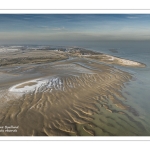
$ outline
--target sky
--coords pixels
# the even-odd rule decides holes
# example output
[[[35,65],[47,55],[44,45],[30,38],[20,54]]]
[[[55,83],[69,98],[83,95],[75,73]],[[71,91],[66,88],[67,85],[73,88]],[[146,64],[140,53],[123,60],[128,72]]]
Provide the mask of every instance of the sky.
[[[56,41],[60,42],[64,41],[69,42],[76,42],[80,41],[85,42],[93,41],[114,40],[150,40],[150,14],[0,14],[0,44],[43,44],[41,43],[47,44],[50,42]]]

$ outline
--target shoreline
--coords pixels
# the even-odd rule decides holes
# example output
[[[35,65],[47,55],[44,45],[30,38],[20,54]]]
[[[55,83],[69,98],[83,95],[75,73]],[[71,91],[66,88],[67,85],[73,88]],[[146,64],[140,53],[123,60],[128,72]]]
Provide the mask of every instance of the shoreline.
[[[5,133],[0,132],[0,135],[7,136],[13,135],[26,136],[62,136],[99,135],[103,136],[118,135],[134,135],[147,134],[143,125],[138,120],[140,115],[137,110],[128,104],[125,97],[122,93],[122,89],[126,86],[123,84],[131,81],[133,77],[130,73],[123,71],[107,64],[100,64],[99,62],[88,59],[83,59],[79,57],[81,53],[86,57],[86,53],[92,53],[92,56],[99,56],[99,53],[83,50],[79,52],[78,48],[73,50],[69,50],[65,52],[59,51],[51,51],[47,52],[39,51],[30,52],[26,55],[32,54],[33,59],[28,59],[34,62],[34,58],[40,57],[41,58],[51,54],[56,58],[59,58],[59,56],[73,57],[73,59],[68,59],[51,63],[42,62],[42,65],[35,64],[31,65],[27,60],[27,64],[19,64],[19,67],[14,65],[7,65],[0,68],[0,72],[9,74],[9,76],[2,75],[0,79],[1,88],[0,91],[0,103],[1,107],[0,114],[0,126],[10,125],[19,126],[18,132]],[[6,90],[2,87],[7,83]],[[125,121],[127,128],[123,126]],[[17,57],[21,54],[18,54],[13,57]],[[118,131],[114,130],[118,127]],[[21,57],[20,62],[21,60],[25,57]],[[102,54],[100,56],[107,56]],[[131,127],[133,132],[130,131]],[[132,124],[132,127],[129,125]]]
[[[110,64],[114,64],[129,67],[142,67],[140,68],[146,67],[146,64],[137,61],[121,58],[123,57],[117,57],[113,55],[110,55],[93,50],[88,50],[83,48],[73,47],[69,47],[71,48],[61,49],[63,48],[52,50],[42,50],[36,49],[38,50],[32,50],[22,51],[22,50],[9,53],[2,53],[0,57],[0,66],[16,65],[25,64],[38,64],[54,62],[64,60],[68,60],[70,56],[71,57],[88,58],[93,59]]]
[[[111,55],[100,52],[96,50],[90,49],[91,50],[85,49],[86,50],[88,51],[86,52],[95,52],[96,55],[88,54],[90,55],[81,55],[80,57],[90,58],[93,59],[97,60],[110,64],[115,64],[123,66],[135,67],[139,67],[143,68],[146,67],[146,64],[133,60],[122,58],[124,57],[120,57],[113,55]],[[100,56],[100,57],[99,59],[95,58],[97,57]],[[107,58],[105,60],[103,57],[103,56]],[[118,60],[118,62],[115,62],[115,60]],[[85,48],[80,48],[83,49]]]

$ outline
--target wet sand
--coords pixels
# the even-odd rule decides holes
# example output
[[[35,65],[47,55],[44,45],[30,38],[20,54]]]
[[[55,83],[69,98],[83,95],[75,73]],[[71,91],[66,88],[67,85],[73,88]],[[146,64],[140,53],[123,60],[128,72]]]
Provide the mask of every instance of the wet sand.
[[[68,58],[68,54],[73,57],[65,60],[52,62],[46,62],[39,64],[35,63],[33,60],[25,63],[21,62],[19,66],[18,63],[3,65],[0,68],[0,126],[16,126],[16,130],[2,132],[0,130],[0,135],[14,136],[40,136],[83,135],[87,136],[100,135],[106,135],[110,136],[115,135],[148,135],[147,131],[139,119],[140,115],[136,109],[127,104],[126,100],[121,91],[126,86],[124,85],[132,80],[132,76],[128,73],[101,63],[92,60],[87,58],[76,57],[76,54],[69,54],[66,52],[51,52],[55,56],[59,54],[64,60],[64,57]],[[25,54],[32,57],[31,52],[28,52],[31,54]],[[41,58],[48,54],[44,53]],[[11,59],[11,57],[7,57],[7,59]]]
[[[138,62],[137,62],[130,60],[125,59],[112,56],[104,54],[100,54],[102,55],[87,55],[83,56],[85,55],[81,56],[85,58],[90,58],[96,60],[100,60],[98,61],[104,62],[110,64],[114,64],[123,66],[134,67],[146,67],[146,65],[142,63]]]

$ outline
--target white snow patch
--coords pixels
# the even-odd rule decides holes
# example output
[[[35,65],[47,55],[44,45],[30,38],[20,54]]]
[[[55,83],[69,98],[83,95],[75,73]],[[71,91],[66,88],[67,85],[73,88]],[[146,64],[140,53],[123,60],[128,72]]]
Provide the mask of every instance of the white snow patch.
[[[25,82],[15,85],[10,88],[9,89],[10,92],[23,93],[24,93],[35,92],[33,91],[38,92],[45,91],[46,89],[50,89],[51,92],[53,89],[57,90],[61,90],[63,82],[62,84],[62,82],[60,78],[56,77],[57,78],[51,78],[47,79],[43,78],[32,80]],[[24,87],[20,87],[21,85],[25,85]],[[30,84],[32,85],[27,85]],[[33,86],[32,84],[33,82]]]

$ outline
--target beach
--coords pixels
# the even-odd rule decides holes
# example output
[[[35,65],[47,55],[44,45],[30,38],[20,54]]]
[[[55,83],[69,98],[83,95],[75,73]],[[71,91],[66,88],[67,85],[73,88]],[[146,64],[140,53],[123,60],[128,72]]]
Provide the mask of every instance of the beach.
[[[124,66],[142,68],[146,67],[146,65],[139,62],[105,54],[81,48],[75,48],[71,47],[66,49],[42,50],[37,49],[27,50],[17,50],[9,52],[9,53],[2,51],[0,57],[0,108],[1,106],[0,115],[0,126],[14,126],[17,128],[9,132],[8,131],[0,132],[0,135],[5,136],[64,136],[68,135],[77,136],[91,136],[95,135],[99,136],[124,135],[147,135],[149,134],[141,121],[139,112],[133,107],[128,104],[127,99],[122,93],[122,91],[126,86],[129,83],[134,79],[131,73],[118,69],[113,66],[114,64]]]

